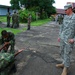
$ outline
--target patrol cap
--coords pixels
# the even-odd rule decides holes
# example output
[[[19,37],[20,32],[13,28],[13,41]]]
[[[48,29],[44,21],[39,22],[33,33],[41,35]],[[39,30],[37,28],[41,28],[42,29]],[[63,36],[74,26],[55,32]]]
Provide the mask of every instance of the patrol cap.
[[[64,6],[64,10],[66,10],[73,7],[72,6],[71,4],[67,4]]]

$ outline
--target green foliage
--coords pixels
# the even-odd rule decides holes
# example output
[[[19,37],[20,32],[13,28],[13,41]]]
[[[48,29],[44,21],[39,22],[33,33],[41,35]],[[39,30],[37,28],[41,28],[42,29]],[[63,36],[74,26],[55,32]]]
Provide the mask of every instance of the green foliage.
[[[45,19],[48,18],[47,14],[44,10],[43,8],[41,15],[40,16],[41,19]]]
[[[53,21],[55,20],[54,16],[50,16],[50,20]]]
[[[38,12],[40,10],[39,6],[32,6],[34,7],[30,7],[29,10],[31,11]]]
[[[31,21],[31,26],[40,26],[44,24],[50,22],[48,21],[52,21],[49,19],[45,19],[43,20],[39,20],[32,22]]]
[[[24,10],[19,10],[20,22],[24,22],[23,23],[27,22],[28,15],[31,14],[32,18],[32,21],[36,20],[35,19],[35,12],[34,11]]]
[[[49,18],[51,14],[56,13],[56,11],[54,7],[52,6],[54,2],[55,4],[55,1],[54,0],[15,0],[16,1],[12,0],[11,1],[11,5],[13,8],[18,8],[19,6],[18,7],[18,2],[20,1],[21,5],[25,5],[25,8],[30,10],[40,12],[38,13],[42,14],[42,9],[44,9],[47,14],[47,15]],[[15,6],[16,6],[17,7],[15,7]]]
[[[1,33],[2,30],[7,30],[5,31],[11,32],[15,34],[17,34],[27,29],[21,29],[23,30],[18,29],[8,28],[0,28],[0,33]],[[2,34],[0,34],[0,35],[1,35]]]
[[[11,5],[12,9],[20,9],[19,4],[19,0],[10,0]]]
[[[0,22],[4,22],[2,21],[6,22],[7,21],[6,16],[0,16]]]
[[[27,27],[26,29],[26,26],[24,28],[20,29],[7,28],[0,28],[0,35],[1,37],[1,32],[2,30],[6,30],[6,31],[14,33],[15,35],[22,32],[26,31]],[[43,20],[39,20],[32,22],[31,21],[31,26],[40,26],[52,20],[49,19],[45,19]],[[28,25],[25,23],[24,23],[24,25]]]
[[[0,16],[0,22],[7,22],[7,16]],[[10,23],[12,20],[13,19],[10,19]]]

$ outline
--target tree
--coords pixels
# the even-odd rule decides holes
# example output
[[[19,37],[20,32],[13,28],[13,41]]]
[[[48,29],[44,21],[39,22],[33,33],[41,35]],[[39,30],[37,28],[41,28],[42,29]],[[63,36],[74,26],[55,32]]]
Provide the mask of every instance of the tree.
[[[19,0],[12,0],[10,1],[12,9],[19,9],[20,8],[19,5]]]
[[[42,13],[43,8],[44,10],[47,14],[49,16],[51,15],[49,14],[56,13],[55,7],[51,6],[54,5],[52,4],[56,2],[53,0],[11,0],[10,2],[12,7],[12,8],[17,9],[15,8],[19,9],[20,8],[19,5],[19,1],[20,1],[21,5],[25,5],[25,8],[31,10],[32,8],[32,10],[40,12],[41,15]]]

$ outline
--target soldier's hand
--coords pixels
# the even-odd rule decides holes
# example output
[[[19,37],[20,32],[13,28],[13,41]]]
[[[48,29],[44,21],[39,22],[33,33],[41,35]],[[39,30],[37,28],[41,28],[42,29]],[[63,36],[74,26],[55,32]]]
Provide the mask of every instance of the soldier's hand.
[[[5,46],[11,44],[9,42],[5,42],[4,46],[5,44]]]
[[[72,43],[70,44],[74,43],[74,39],[69,39],[69,43]]]
[[[18,51],[19,53],[23,51],[25,49],[22,49]]]
[[[25,49],[21,49],[16,53],[13,55],[16,56],[24,50]]]

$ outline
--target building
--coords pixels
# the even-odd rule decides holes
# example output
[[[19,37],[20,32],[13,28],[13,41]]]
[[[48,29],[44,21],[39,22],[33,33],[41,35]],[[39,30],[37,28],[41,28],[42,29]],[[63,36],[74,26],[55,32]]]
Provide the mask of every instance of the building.
[[[63,14],[64,16],[65,12],[64,9],[56,9],[57,14]]]
[[[71,4],[72,6],[73,9],[75,7],[75,3],[71,2],[67,2],[67,4]]]
[[[57,14],[65,14],[65,13],[64,9],[56,9]],[[67,4],[72,4],[73,12],[75,12],[75,3],[71,2],[67,2]]]
[[[12,13],[13,9],[12,11],[11,6],[0,5],[0,16],[5,16],[9,10],[10,13]]]

